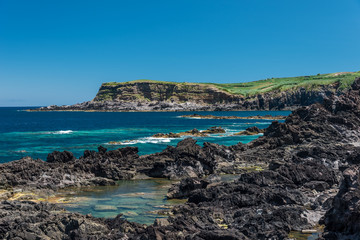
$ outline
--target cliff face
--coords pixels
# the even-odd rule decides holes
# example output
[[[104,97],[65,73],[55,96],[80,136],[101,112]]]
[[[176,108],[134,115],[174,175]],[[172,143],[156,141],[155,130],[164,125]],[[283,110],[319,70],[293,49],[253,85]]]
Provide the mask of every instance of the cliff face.
[[[177,83],[163,83],[141,82],[131,82],[124,84],[112,84],[106,83],[101,86],[98,93],[93,101],[99,102],[100,101],[113,101],[117,102],[124,101],[151,102],[175,102],[179,103],[192,102],[202,104],[231,103],[238,103],[240,99],[240,96],[233,95],[217,88],[211,85],[199,84]]]
[[[319,102],[321,103],[325,97],[329,97],[330,95],[335,94],[339,95],[343,93],[343,91],[340,91],[337,84],[321,86],[315,89],[310,89],[300,88],[292,90],[284,91],[278,91],[270,92],[249,97],[245,98],[241,103],[242,109],[251,110],[292,110],[299,107],[304,106],[308,106],[314,103]]]
[[[38,109],[41,111],[62,110],[69,111],[211,111],[218,110],[222,111],[237,110],[291,110],[301,106],[307,106],[317,102],[322,102],[325,97],[334,94],[342,94],[338,84],[332,84],[320,86],[311,89],[301,88],[296,88],[284,91],[278,90],[256,95],[248,96],[244,96],[237,94],[233,94],[219,88],[214,84],[175,83],[148,81],[135,81],[124,83],[104,83],[100,88],[95,98],[91,101],[68,106],[51,106]]]

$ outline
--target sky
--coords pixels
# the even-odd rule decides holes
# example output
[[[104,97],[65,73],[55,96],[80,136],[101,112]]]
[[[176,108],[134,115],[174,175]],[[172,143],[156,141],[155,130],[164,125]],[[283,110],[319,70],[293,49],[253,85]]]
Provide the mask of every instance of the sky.
[[[182,82],[205,82],[228,83],[253,81],[273,77],[285,77],[360,70],[360,0],[186,0],[101,0],[30,0],[0,0],[0,106],[36,106],[72,104],[93,99],[102,83],[115,81],[119,82],[140,79],[147,79]]]

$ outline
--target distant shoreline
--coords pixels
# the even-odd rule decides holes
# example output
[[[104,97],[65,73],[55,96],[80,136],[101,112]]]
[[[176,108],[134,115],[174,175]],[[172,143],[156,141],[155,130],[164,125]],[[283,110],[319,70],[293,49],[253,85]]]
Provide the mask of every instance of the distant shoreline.
[[[26,109],[22,111],[31,112],[267,112],[271,111],[275,112],[288,111],[292,111],[296,109],[297,108],[288,108],[290,109],[272,110],[147,110],[98,110],[46,110],[30,109]]]

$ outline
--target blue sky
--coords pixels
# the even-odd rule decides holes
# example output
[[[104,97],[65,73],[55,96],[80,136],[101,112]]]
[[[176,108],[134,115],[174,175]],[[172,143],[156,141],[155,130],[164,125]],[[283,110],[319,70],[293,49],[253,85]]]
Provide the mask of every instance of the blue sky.
[[[281,77],[345,71],[360,71],[360,0],[215,0],[148,1],[138,0],[86,0],[80,1],[56,0],[52,1],[44,0],[0,0],[0,106],[26,106],[58,104],[71,104],[92,99],[95,95],[102,82],[142,79],[188,82],[213,82],[224,83],[252,81],[272,77]]]

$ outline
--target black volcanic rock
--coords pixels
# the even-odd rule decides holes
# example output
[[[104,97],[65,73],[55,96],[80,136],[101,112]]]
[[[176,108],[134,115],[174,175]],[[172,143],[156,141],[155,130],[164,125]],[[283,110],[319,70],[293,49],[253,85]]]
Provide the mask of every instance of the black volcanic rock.
[[[322,236],[326,239],[359,239],[360,237],[360,178],[359,180],[360,172],[359,165],[358,165],[347,168],[343,173],[344,179],[341,185],[338,194],[334,198],[332,202],[332,208],[328,210],[322,222],[326,226],[324,235]]]
[[[47,158],[47,162],[52,163],[57,162],[62,163],[71,162],[69,161],[74,161],[75,159],[74,155],[70,152],[66,151],[61,152],[57,151],[55,151],[49,154],[48,154]]]
[[[206,187],[210,182],[203,179],[195,178],[185,178],[178,184],[174,184],[169,190],[167,197],[168,199],[177,198],[177,199],[186,198],[190,195],[191,192],[197,189],[201,189]]]
[[[99,147],[98,151],[85,151],[83,157],[74,160],[70,154],[57,152],[50,155],[49,162],[27,158],[0,165],[0,187],[4,189],[21,188],[57,189],[69,186],[97,184],[107,184],[120,179],[130,179],[138,174],[176,179],[186,178],[173,188],[172,197],[188,197],[188,203],[173,208],[168,219],[146,227],[124,221],[120,215],[114,219],[104,220],[67,212],[48,204],[10,201],[0,202],[0,238],[11,239],[21,238],[32,239],[58,236],[62,239],[197,239],[286,239],[291,230],[299,231],[312,228],[319,223],[325,224],[325,232],[321,237],[327,239],[358,239],[360,230],[359,224],[360,194],[359,190],[360,122],[360,78],[353,85],[353,89],[339,96],[335,95],[325,99],[323,104],[318,103],[297,110],[287,117],[285,123],[273,122],[266,130],[264,135],[248,144],[239,144],[232,146],[223,146],[212,143],[204,143],[203,148],[196,144],[196,140],[189,138],[182,141],[175,147],[168,147],[162,152],[145,156],[138,156],[136,148],[130,147],[109,151]],[[232,182],[211,182],[198,177],[218,173],[241,173],[238,179]],[[265,169],[248,167],[261,165]]]
[[[95,218],[89,215],[85,216],[77,213],[71,213],[53,204],[45,203],[38,203],[23,201],[4,201],[0,203],[0,239],[24,239],[28,240],[35,239],[56,239],[60,240],[69,239],[121,239],[126,238],[126,234],[133,235],[145,230],[143,225],[134,223],[130,223],[125,220],[121,219],[121,215],[113,219],[106,220],[101,218]]]

